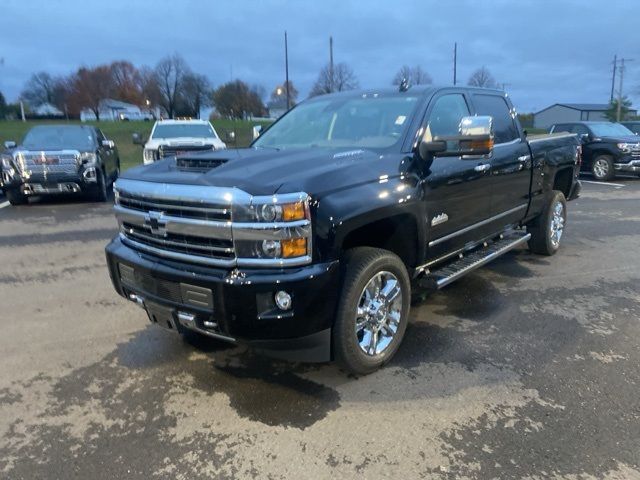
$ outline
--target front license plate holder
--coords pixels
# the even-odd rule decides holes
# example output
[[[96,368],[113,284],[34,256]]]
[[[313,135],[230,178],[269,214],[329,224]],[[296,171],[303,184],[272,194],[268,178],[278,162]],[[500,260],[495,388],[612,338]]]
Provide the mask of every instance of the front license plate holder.
[[[170,331],[179,332],[179,328],[175,319],[175,310],[152,302],[145,302],[145,306],[150,322]]]

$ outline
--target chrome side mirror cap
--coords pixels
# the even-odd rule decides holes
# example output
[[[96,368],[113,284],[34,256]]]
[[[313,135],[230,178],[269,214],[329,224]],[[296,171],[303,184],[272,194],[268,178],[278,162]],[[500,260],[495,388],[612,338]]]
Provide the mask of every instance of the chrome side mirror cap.
[[[102,146],[106,148],[113,149],[115,146],[115,142],[111,140],[103,140],[102,142]]]
[[[4,144],[5,149],[12,149],[16,147],[17,145],[15,141],[5,141]]]
[[[493,120],[491,116],[467,116],[462,118],[459,124],[457,135],[445,136],[434,136],[431,138],[428,127],[423,138],[418,147],[420,156],[424,161],[434,156],[474,156],[487,155],[491,153],[493,149],[494,140],[493,129]]]

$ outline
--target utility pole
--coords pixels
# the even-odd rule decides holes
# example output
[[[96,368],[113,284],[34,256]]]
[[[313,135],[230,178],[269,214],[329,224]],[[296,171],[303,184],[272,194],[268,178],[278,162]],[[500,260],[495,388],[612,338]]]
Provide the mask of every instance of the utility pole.
[[[290,108],[290,95],[289,80],[288,57],[288,46],[287,33],[285,30],[284,34],[285,46],[285,79],[286,101],[286,110],[288,111]]]
[[[457,42],[455,42],[454,45],[453,66],[453,85],[455,86],[457,83]]]
[[[631,59],[620,58],[619,74],[620,78],[619,81],[618,100],[616,117],[616,121],[619,122],[621,121],[621,115],[623,96],[623,85],[625,65],[625,61],[633,61]]]
[[[615,87],[615,83],[617,66],[617,55],[614,55],[613,67],[612,76],[611,92],[610,97],[610,103],[612,103],[614,98]]]
[[[329,73],[330,79],[329,83],[330,87],[330,93],[334,92],[333,91],[334,75],[333,50],[333,41],[332,36],[330,36],[329,43],[329,55],[330,53],[329,62]]]

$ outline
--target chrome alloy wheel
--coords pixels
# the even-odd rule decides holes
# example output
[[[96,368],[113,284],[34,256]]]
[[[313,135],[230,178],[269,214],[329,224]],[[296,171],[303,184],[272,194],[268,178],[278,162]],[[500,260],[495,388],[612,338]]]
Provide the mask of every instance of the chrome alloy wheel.
[[[608,175],[609,171],[609,163],[604,158],[600,158],[593,164],[593,172],[597,178],[604,178]]]
[[[562,202],[556,202],[553,209],[550,228],[549,230],[550,240],[554,248],[558,248],[562,236],[565,222],[564,211],[564,206]]]
[[[392,342],[400,323],[402,311],[402,292],[399,280],[393,273],[386,271],[377,273],[366,285],[361,294],[356,313],[355,332],[360,349],[369,356],[375,356],[384,352]]]

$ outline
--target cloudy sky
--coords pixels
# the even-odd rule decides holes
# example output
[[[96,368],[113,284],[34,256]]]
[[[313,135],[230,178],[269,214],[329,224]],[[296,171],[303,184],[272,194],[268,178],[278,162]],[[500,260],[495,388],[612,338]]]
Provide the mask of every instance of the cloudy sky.
[[[237,77],[270,90],[284,78],[283,31],[289,34],[290,78],[305,97],[321,68],[328,60],[328,36],[333,35],[335,61],[349,63],[364,88],[388,85],[401,64],[419,65],[429,72],[437,84],[451,84],[453,42],[458,41],[458,79],[465,83],[473,70],[485,64],[500,83],[505,83],[519,111],[535,111],[557,102],[608,102],[611,88],[611,64],[614,54],[634,59],[625,73],[625,90],[638,105],[640,101],[640,0],[475,0],[374,0],[360,1],[334,0],[251,0],[105,0],[0,0],[3,20],[0,35],[0,89],[9,100],[15,100],[31,73],[42,70],[55,74],[66,74],[78,67],[126,59],[137,65],[154,65],[164,55],[175,52],[182,54],[193,70],[207,75],[215,86]]]

